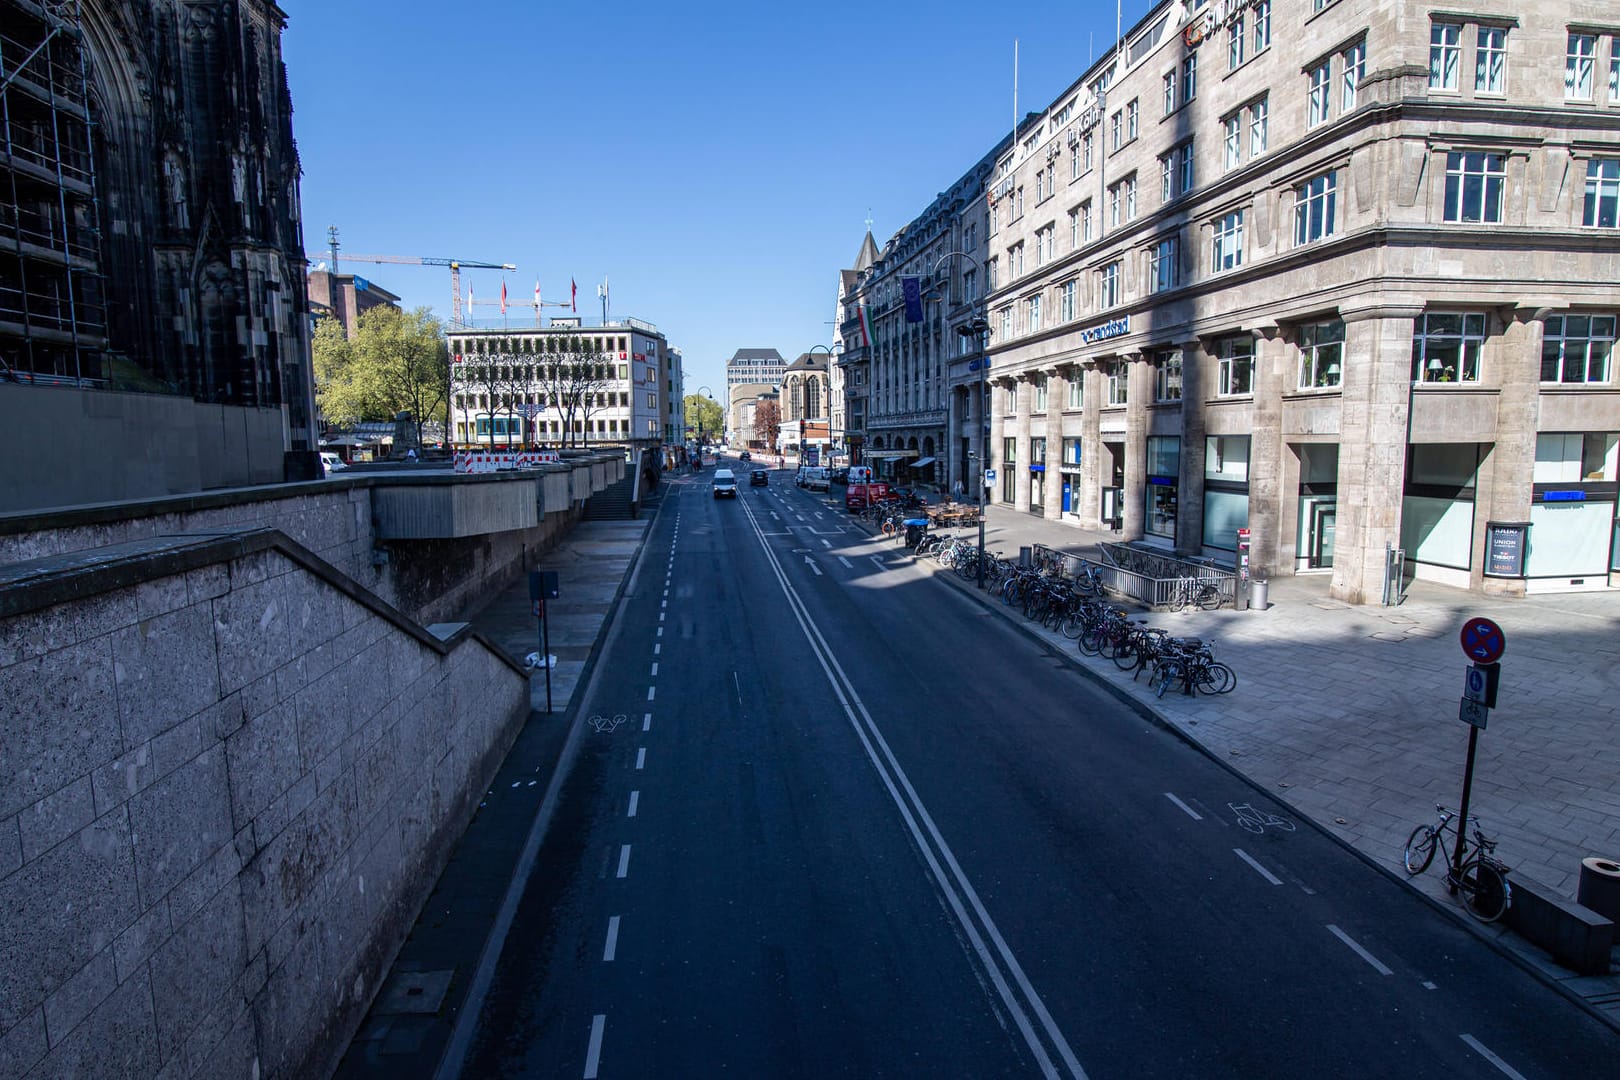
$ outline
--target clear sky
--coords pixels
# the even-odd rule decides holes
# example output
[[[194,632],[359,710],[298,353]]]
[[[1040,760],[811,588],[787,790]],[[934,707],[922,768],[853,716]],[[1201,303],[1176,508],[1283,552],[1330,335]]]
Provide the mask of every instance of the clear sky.
[[[880,246],[1012,128],[1014,39],[1019,40],[1019,112],[1044,109],[1113,44],[1115,5],[890,4],[839,0],[797,4],[504,0],[280,0],[290,19],[283,40],[300,154],[306,252],[323,258],[327,225],[338,225],[342,248],[358,253],[456,258],[518,265],[505,276],[510,299],[531,301],[537,277],[545,300],[567,300],[572,277],[581,315],[601,316],[597,284],[609,280],[612,317],[634,316],[657,324],[684,354],[688,393],[705,384],[722,397],[725,361],[739,347],[774,347],[789,359],[832,338],[838,271],[854,263],[869,214]],[[353,263],[341,266],[449,319],[449,269]],[[478,300],[478,319],[499,319],[500,271],[463,271]],[[1124,10],[1126,30],[1149,9],[1137,0]],[[514,326],[532,319],[532,308],[508,311]]]

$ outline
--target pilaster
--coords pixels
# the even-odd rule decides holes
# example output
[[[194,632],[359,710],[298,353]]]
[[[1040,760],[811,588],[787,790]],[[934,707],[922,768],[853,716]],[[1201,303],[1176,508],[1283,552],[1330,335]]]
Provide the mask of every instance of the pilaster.
[[[1139,541],[1145,534],[1147,402],[1153,394],[1151,365],[1145,363],[1140,352],[1121,354],[1117,360],[1125,367],[1127,391],[1124,494],[1122,539]]]
[[[1281,438],[1281,394],[1291,369],[1288,345],[1274,324],[1253,329],[1255,341],[1250,469],[1249,527],[1251,534],[1251,565],[1253,573],[1269,575],[1277,567],[1281,538],[1279,534],[1279,509],[1283,446]]]
[[[1524,579],[1485,578],[1487,521],[1529,521],[1533,497],[1533,482],[1540,395],[1540,362],[1546,310],[1518,307],[1499,312],[1504,324],[1494,364],[1487,363],[1485,374],[1494,375],[1500,389],[1494,444],[1477,478],[1474,539],[1470,584],[1488,595],[1524,596]]]
[[[1199,377],[1205,366],[1199,341],[1194,340],[1174,346],[1182,364],[1181,431],[1179,493],[1176,550],[1180,555],[1198,555],[1203,547],[1204,469],[1206,450],[1205,421],[1203,407],[1206,391]]]
[[[1094,363],[1087,361],[1076,369],[1074,377],[1082,380],[1081,449],[1082,467],[1078,497],[1080,501],[1079,519],[1082,526],[1089,529],[1104,528],[1101,516],[1101,491],[1107,480],[1104,469],[1109,456],[1102,443],[1100,424],[1100,409],[1102,378]]]

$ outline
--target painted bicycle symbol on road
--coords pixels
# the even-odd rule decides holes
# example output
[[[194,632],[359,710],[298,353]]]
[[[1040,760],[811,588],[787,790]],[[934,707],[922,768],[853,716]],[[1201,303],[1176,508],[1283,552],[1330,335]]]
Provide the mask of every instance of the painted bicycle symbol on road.
[[[609,718],[599,715],[594,715],[589,718],[589,722],[598,734],[611,733],[619,726],[627,721],[627,715],[621,713]]]
[[[1270,813],[1256,809],[1249,804],[1234,804],[1228,803],[1229,807],[1237,817],[1237,823],[1247,831],[1256,834],[1263,834],[1268,826],[1285,831],[1295,831],[1295,824],[1286,819]]]

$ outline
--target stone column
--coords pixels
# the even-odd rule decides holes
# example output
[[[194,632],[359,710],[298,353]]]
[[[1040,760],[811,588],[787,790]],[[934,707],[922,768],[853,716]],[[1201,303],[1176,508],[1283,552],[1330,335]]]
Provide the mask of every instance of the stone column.
[[[1151,400],[1153,392],[1152,366],[1144,362],[1142,354],[1138,352],[1119,355],[1117,362],[1123,365],[1127,391],[1124,493],[1122,540],[1140,540],[1145,534],[1147,400]]]
[[[1175,345],[1176,353],[1182,359],[1182,395],[1180,411],[1181,431],[1179,492],[1176,552],[1182,555],[1198,555],[1202,550],[1204,467],[1206,450],[1203,405],[1206,392],[1198,377],[1204,367],[1199,343],[1195,340]]]
[[[986,504],[998,502],[1002,488],[999,479],[1000,471],[1006,468],[1006,463],[1000,460],[1002,441],[1006,436],[1003,410],[995,404],[994,399],[997,393],[1005,390],[1005,380],[997,379],[988,383],[985,396],[980,407],[988,412],[990,429],[986,447],[985,461],[981,462],[981,472],[978,482],[983,483],[983,469],[995,468],[998,472],[998,482],[991,485],[986,493]]]
[[[1094,530],[1102,528],[1100,491],[1107,481],[1105,465],[1108,456],[1102,442],[1100,427],[1100,403],[1102,376],[1093,362],[1087,361],[1077,368],[1073,376],[1083,381],[1081,430],[1082,444],[1082,472],[1078,497],[1081,501],[1079,518],[1082,526]]]
[[[1015,509],[1027,513],[1030,508],[1030,436],[1033,387],[1027,373],[1015,377],[1012,384],[1016,421],[1014,436],[1017,441],[1016,459],[1017,471],[1015,482]]]
[[[964,396],[961,388],[951,387],[946,396],[946,430],[939,456],[944,465],[942,472],[946,491],[954,493],[956,481],[963,480],[960,456],[962,432],[962,411]]]
[[[1381,603],[1387,545],[1399,545],[1411,394],[1411,352],[1414,319],[1421,309],[1382,308],[1340,312],[1347,325],[1343,368],[1335,555],[1330,595],[1347,603]]]
[[[1471,586],[1489,595],[1523,596],[1525,592],[1524,579],[1485,578],[1487,521],[1529,521],[1531,513],[1540,387],[1540,365],[1544,320],[1551,310],[1526,307],[1509,308],[1498,314],[1505,321],[1494,361],[1484,360],[1482,375],[1492,375],[1500,389],[1495,433],[1480,433],[1480,440],[1494,439],[1493,446],[1477,477]]]
[[[1250,496],[1249,507],[1252,573],[1270,575],[1277,562],[1279,535],[1278,513],[1281,477],[1281,394],[1291,371],[1288,354],[1290,350],[1275,324],[1253,328],[1255,344],[1251,441],[1249,471]]]
[[[1063,476],[1062,469],[1063,433],[1063,406],[1066,400],[1067,386],[1064,368],[1054,367],[1045,370],[1048,405],[1046,414],[1047,466],[1045,474],[1044,517],[1048,520],[1060,520],[1062,516],[1061,488]]]

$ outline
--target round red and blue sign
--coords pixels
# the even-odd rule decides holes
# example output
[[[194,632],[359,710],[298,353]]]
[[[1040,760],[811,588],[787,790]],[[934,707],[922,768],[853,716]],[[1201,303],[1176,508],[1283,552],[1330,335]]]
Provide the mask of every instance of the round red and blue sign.
[[[1466,656],[1475,663],[1488,664],[1498,662],[1505,651],[1505,634],[1494,621],[1480,616],[1469,620],[1464,624],[1460,636],[1461,646]]]

